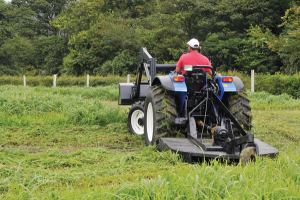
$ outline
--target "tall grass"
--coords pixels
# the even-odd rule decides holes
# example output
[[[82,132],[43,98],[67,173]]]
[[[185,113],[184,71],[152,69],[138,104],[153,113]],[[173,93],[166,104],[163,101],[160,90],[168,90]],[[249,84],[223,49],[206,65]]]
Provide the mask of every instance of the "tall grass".
[[[0,88],[0,119],[2,126],[27,126],[34,122],[34,123],[51,125],[66,125],[70,124],[79,125],[99,125],[103,126],[112,123],[118,123],[125,122],[126,118],[126,113],[121,111],[117,108],[103,104],[100,100],[115,100],[117,97],[117,89],[113,86],[98,88],[64,88],[60,89],[52,88],[38,87],[34,88],[26,87],[7,86]],[[96,98],[89,99],[93,96]]]
[[[61,88],[9,86],[0,86],[0,194],[2,199],[285,199],[297,199],[300,195],[300,165],[299,130],[297,126],[300,122],[299,115],[294,110],[299,107],[300,102],[287,95],[275,96],[262,92],[256,93],[249,93],[254,116],[253,121],[253,132],[255,137],[279,149],[279,154],[276,159],[260,158],[255,162],[242,166],[238,164],[230,164],[216,160],[210,162],[189,164],[185,163],[179,155],[174,154],[169,151],[159,152],[153,147],[145,147],[143,137],[130,135],[126,123],[126,114],[124,110],[111,104],[111,100],[115,101],[118,93],[117,86],[86,88],[79,87]]]
[[[257,110],[300,110],[300,99],[295,99],[291,96],[285,93],[284,93],[280,95],[272,95],[266,92],[250,92],[248,89],[248,94],[250,99],[250,103],[252,107],[252,109]]]
[[[257,91],[265,91],[271,94],[275,95],[279,95],[285,93],[289,94],[295,98],[300,98],[300,78],[299,74],[297,74],[290,76],[281,74],[271,75],[265,75],[257,74],[256,77],[255,83],[255,87]]]
[[[50,94],[66,96],[79,96],[85,99],[89,99],[110,100],[118,100],[119,94],[119,88],[117,84],[113,84],[113,85],[106,86],[92,87],[80,87],[76,86],[70,87],[64,87],[60,88],[56,87],[57,88],[41,87],[34,87],[36,88],[32,91],[39,92],[46,92]]]
[[[283,155],[273,160],[260,158],[254,163],[246,165],[247,166],[222,164],[215,160],[210,163],[204,163],[200,165],[189,165],[183,164],[179,159],[172,167],[164,160],[169,160],[166,156],[156,161],[163,165],[168,166],[169,170],[153,178],[138,178],[134,181],[128,181],[120,179],[118,184],[108,186],[106,185],[95,185],[91,187],[90,183],[86,183],[79,187],[68,186],[62,190],[58,188],[46,190],[42,189],[44,185],[54,183],[50,178],[40,177],[37,175],[26,183],[18,180],[18,170],[14,181],[8,183],[11,191],[4,196],[9,199],[18,198],[27,198],[50,199],[54,198],[65,199],[298,199],[300,195],[299,185],[300,175],[299,156],[295,157],[290,154],[283,153]],[[122,161],[124,157],[113,161],[122,165],[117,166],[122,172],[124,168],[132,169],[131,164],[142,162],[149,165],[142,168],[158,166],[150,163],[149,161],[158,155],[151,150],[145,150],[128,160]],[[299,153],[299,148],[293,150],[295,154]],[[167,156],[169,153],[159,153]],[[109,171],[109,166],[106,166]]]

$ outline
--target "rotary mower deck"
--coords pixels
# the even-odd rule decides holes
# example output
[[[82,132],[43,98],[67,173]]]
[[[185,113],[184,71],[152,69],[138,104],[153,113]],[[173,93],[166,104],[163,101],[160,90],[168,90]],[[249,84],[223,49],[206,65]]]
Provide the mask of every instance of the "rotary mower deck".
[[[194,161],[200,161],[206,158],[221,158],[233,160],[240,160],[240,153],[231,154],[227,154],[226,151],[221,151],[213,146],[212,147],[213,141],[212,139],[204,139],[202,143],[207,144],[208,149],[203,150],[194,140],[182,138],[160,138],[156,141],[157,145],[157,150],[162,151],[170,150],[175,153],[182,155],[185,160],[190,163]],[[274,159],[279,150],[265,143],[258,139],[253,139],[256,146],[255,150],[257,156],[267,156]],[[246,157],[248,152],[245,152]],[[198,142],[201,142],[198,138]]]

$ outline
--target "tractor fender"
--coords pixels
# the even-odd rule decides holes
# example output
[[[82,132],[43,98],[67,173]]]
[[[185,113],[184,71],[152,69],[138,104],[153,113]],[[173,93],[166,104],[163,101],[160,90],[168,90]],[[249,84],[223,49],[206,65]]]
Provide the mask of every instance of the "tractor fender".
[[[234,75],[233,80],[234,84],[236,88],[237,93],[238,92],[243,90],[244,89],[244,85],[242,81],[239,77],[235,77]]]
[[[233,78],[233,81],[231,82],[223,82],[222,79],[223,78],[227,76],[218,76],[216,77],[217,81],[218,85],[219,85],[220,93],[217,95],[220,100],[223,98],[224,93],[231,92],[238,92],[243,90],[244,89],[244,85],[242,81],[239,77],[235,77],[229,76]]]
[[[171,91],[175,91],[175,88],[173,83],[170,77],[168,76],[156,76],[153,81],[152,84],[152,86],[157,85],[163,85],[161,86],[167,90]]]
[[[156,85],[160,85],[165,89],[173,92],[173,95],[178,103],[177,106],[177,111],[180,112],[182,110],[187,93],[187,88],[185,82],[177,82],[173,81],[173,75],[168,75],[166,76],[156,76],[153,81],[152,84],[152,86]]]

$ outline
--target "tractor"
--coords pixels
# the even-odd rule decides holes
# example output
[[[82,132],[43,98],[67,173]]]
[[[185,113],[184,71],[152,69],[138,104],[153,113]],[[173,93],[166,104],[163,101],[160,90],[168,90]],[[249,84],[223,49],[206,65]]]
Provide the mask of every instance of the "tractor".
[[[140,48],[140,62],[138,66],[136,80],[134,83],[120,83],[118,105],[132,105],[128,113],[127,124],[131,133],[145,137],[145,142],[146,146],[155,145],[159,151],[163,151],[170,150],[175,153],[182,155],[187,162],[191,162],[207,158],[220,158],[247,162],[256,158],[256,156],[266,156],[273,157],[278,153],[277,149],[255,138],[251,130],[251,122],[252,118],[250,102],[242,81],[239,77],[231,76],[215,76],[215,70],[210,66],[199,66],[185,65],[183,69],[187,72],[183,75],[178,74],[174,71],[176,64],[156,64],[156,59],[151,56],[145,47]],[[155,71],[171,71],[168,75],[157,76]],[[212,69],[212,76],[209,78],[204,70],[206,68]],[[142,76],[144,70],[148,81],[142,81]]]

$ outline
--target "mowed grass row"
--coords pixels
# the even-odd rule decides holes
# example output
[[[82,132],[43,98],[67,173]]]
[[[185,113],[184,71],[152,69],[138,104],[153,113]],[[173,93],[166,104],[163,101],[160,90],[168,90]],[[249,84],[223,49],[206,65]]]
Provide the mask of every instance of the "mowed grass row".
[[[253,112],[253,131],[256,137],[279,149],[280,153],[276,159],[260,158],[254,163],[243,166],[232,164],[221,163],[215,160],[209,163],[197,164],[186,164],[178,155],[167,152],[157,152],[155,147],[145,147],[144,138],[129,134],[126,124],[126,114],[128,107],[117,107],[115,101],[118,95],[118,88],[114,86],[95,88],[58,88],[7,86],[0,86],[1,115],[0,134],[0,193],[4,199],[151,199],[251,199],[297,199],[300,195],[299,183],[300,179],[299,128],[296,124],[300,124],[299,109],[300,102],[287,96],[271,96],[264,93],[249,93],[252,102]]]

